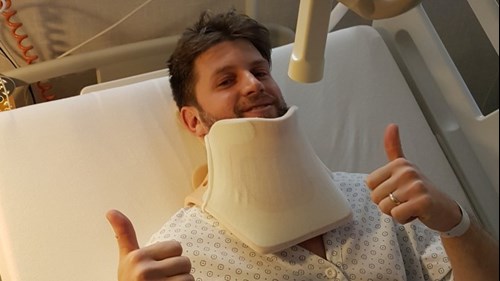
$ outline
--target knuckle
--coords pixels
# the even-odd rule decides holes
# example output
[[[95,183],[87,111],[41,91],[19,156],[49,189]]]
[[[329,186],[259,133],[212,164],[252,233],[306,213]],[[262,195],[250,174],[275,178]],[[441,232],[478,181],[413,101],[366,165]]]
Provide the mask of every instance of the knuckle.
[[[432,197],[429,195],[425,195],[420,198],[419,203],[424,211],[425,210],[431,209],[432,206],[434,201]]]
[[[382,199],[376,192],[372,192],[370,195],[372,202],[373,202],[378,205]]]
[[[408,179],[412,179],[419,178],[419,174],[417,170],[412,166],[405,165],[404,168],[401,169],[401,173],[403,177],[403,178]]]
[[[414,180],[410,186],[412,193],[418,194],[422,194],[427,193],[427,189],[425,183],[420,179],[416,179],[418,180]]]
[[[406,222],[401,216],[399,212],[394,208],[392,210],[391,208],[390,214],[393,218],[396,221],[401,224],[405,224]]]
[[[147,280],[150,273],[150,271],[148,267],[144,264],[140,264],[136,266],[135,266],[132,273],[133,280],[142,281],[143,281]]]
[[[413,166],[409,165],[404,165],[402,169],[403,173],[406,175],[412,176],[416,174],[417,173]]]
[[[411,163],[406,159],[401,157],[399,158],[398,158],[393,161],[395,165],[402,166],[407,166]]]
[[[374,188],[374,184],[373,181],[369,175],[364,179],[364,181],[365,185],[369,188],[372,189]]]
[[[379,206],[379,208],[381,211],[383,213],[387,215],[392,216],[391,212],[392,210],[392,208],[386,205],[382,205],[384,206]]]
[[[406,166],[407,161],[406,160],[405,158],[397,158],[393,160],[392,163],[394,165],[399,167],[400,166]]]
[[[145,259],[145,255],[143,251],[139,250],[137,250],[130,252],[128,255],[128,260],[133,264],[139,264]]]

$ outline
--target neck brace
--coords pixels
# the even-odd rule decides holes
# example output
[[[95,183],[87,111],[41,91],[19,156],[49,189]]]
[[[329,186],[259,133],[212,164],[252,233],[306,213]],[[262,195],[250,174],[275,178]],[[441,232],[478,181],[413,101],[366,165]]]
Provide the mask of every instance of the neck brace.
[[[284,116],[272,119],[252,118],[227,119],[216,122],[205,137],[208,166],[208,188],[203,197],[202,209],[211,215],[243,242],[259,253],[266,254],[282,250],[324,233],[349,220],[352,214],[346,199],[333,183],[330,172],[317,156],[299,128],[297,120],[296,107],[291,107]]]

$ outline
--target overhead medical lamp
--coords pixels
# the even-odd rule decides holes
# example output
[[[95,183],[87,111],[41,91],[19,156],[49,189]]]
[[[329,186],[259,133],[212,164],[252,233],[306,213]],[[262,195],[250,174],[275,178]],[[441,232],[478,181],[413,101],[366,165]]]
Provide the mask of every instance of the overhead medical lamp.
[[[327,34],[329,31],[329,21],[331,20],[331,15],[345,14],[345,12],[338,13],[338,11],[347,7],[365,19],[380,19],[393,17],[401,14],[409,10],[419,4],[422,0],[340,0],[332,11],[333,0],[301,0],[300,3],[296,30],[295,41],[289,64],[288,74],[290,78],[298,82],[305,83],[310,83],[319,81],[323,78],[324,62],[324,56]],[[337,21],[340,19],[332,19]]]

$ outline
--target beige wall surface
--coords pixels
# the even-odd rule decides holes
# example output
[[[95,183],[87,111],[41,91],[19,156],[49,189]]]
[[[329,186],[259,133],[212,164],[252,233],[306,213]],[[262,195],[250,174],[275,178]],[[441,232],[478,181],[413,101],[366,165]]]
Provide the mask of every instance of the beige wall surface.
[[[23,31],[27,34],[41,60],[53,59],[67,50],[86,40],[115,23],[146,1],[143,0],[113,0],[91,1],[63,0],[12,0],[12,8],[17,9],[16,21],[23,23]],[[76,53],[85,52],[102,48],[154,38],[177,34],[196,19],[201,12],[207,9],[215,11],[222,11],[234,8],[241,12],[245,12],[245,0],[153,0],[111,31],[78,50]],[[294,27],[299,0],[274,0],[272,1],[260,1],[257,16],[264,22],[272,22],[288,26]],[[0,40],[13,47],[9,33],[4,25],[1,30]]]
[[[40,57],[33,63],[54,59],[117,22],[147,0],[102,0],[98,1],[60,0],[11,0],[13,9],[17,11],[10,21],[24,24],[16,33],[27,34],[28,38],[22,41],[22,45],[35,47],[27,53]],[[188,25],[195,20],[203,10],[221,11],[234,8],[241,12],[250,11],[258,20],[268,24],[277,24],[295,30],[296,21],[300,0],[153,0],[115,28],[73,52],[76,54],[144,40],[178,34]],[[466,0],[445,0],[435,1],[423,0],[423,5],[450,53],[467,84],[475,96],[479,105],[485,114],[498,108],[498,58],[479,26]],[[21,66],[26,64],[6,22],[4,16],[0,25],[0,47],[12,61]],[[55,81],[59,98],[75,95],[82,84],[94,83],[95,79],[91,74],[82,74],[75,77]],[[340,23],[338,28],[359,24],[370,24],[353,13],[349,13]],[[14,67],[8,59],[0,54],[0,73]],[[258,4],[255,12],[248,8],[253,2]],[[30,100],[26,99],[26,104],[30,104]]]
[[[122,19],[147,0],[114,0],[88,1],[66,0],[11,0],[13,9],[17,13],[9,20],[14,23],[23,23],[16,33],[29,35],[21,43],[24,47],[33,46],[32,50],[28,51],[27,55],[37,55],[38,59],[33,61],[33,63],[55,59],[62,54],[106,29]],[[197,19],[201,12],[208,9],[215,12],[228,10],[233,8],[241,12],[249,11],[260,21],[267,24],[275,24],[288,28],[292,33],[295,28],[299,0],[246,1],[242,0],[153,0],[108,32],[77,49],[72,54],[77,54],[150,39],[180,34],[185,28]],[[6,55],[0,57],[0,73],[14,68],[13,62],[21,67],[27,64],[23,58],[21,51],[4,16],[0,18],[0,46]],[[52,92],[57,95],[56,99],[76,95],[83,86],[94,83],[96,79],[95,74],[88,72],[53,80],[49,83],[53,88]],[[34,103],[27,90],[23,89],[23,94],[16,95],[16,106],[18,107]],[[37,87],[32,87],[33,95],[37,103],[44,101],[37,92]],[[257,9],[252,11],[249,4],[258,2]]]

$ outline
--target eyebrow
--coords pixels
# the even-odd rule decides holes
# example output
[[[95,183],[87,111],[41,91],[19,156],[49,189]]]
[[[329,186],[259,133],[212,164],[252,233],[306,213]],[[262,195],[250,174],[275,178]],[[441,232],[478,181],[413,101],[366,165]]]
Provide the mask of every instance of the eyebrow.
[[[213,72],[214,76],[215,76],[222,73],[227,72],[234,68],[236,68],[232,65],[226,65],[228,66],[224,66],[217,69]],[[250,66],[253,67],[260,66],[264,65],[269,66],[269,65],[268,61],[262,58],[263,59],[258,59],[251,62]]]

